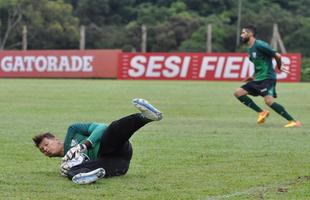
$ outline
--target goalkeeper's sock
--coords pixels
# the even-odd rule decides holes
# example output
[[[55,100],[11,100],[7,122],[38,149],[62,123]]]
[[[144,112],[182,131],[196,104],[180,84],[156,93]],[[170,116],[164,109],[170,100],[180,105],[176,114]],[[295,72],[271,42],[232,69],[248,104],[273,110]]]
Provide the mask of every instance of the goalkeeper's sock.
[[[270,106],[275,112],[276,112],[283,117],[289,121],[295,121],[293,117],[287,112],[283,106],[275,102]]]
[[[250,108],[257,112],[262,112],[263,110],[258,106],[256,104],[252,99],[245,95],[237,97],[238,100],[245,105]]]

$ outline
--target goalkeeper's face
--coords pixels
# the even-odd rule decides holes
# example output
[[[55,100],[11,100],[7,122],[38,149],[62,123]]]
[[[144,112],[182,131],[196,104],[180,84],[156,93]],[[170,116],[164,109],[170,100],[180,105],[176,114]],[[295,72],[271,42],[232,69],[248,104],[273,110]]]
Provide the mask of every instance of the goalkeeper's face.
[[[41,152],[47,156],[51,157],[64,156],[62,154],[63,145],[58,139],[54,138],[44,138],[38,146]]]

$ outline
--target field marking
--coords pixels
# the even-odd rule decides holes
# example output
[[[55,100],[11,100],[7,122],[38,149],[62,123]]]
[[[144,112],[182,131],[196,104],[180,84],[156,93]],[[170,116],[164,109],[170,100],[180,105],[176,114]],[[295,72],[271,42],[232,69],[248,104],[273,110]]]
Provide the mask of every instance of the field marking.
[[[287,192],[287,187],[298,184],[301,184],[307,181],[310,181],[310,176],[301,176],[296,179],[289,181],[285,183],[279,184],[270,185],[268,186],[254,187],[244,191],[239,191],[234,193],[223,195],[211,197],[210,197],[205,200],[218,200],[225,199],[238,196],[245,195],[252,195],[256,194],[262,197],[263,199],[264,193],[265,193],[269,190],[278,188],[277,189],[278,192]]]

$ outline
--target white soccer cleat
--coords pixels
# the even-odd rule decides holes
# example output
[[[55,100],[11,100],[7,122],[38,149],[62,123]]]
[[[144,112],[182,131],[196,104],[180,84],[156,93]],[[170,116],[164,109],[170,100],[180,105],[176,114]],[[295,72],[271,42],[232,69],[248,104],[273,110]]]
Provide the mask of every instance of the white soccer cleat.
[[[162,112],[157,109],[153,106],[147,101],[146,100],[137,98],[138,99],[133,99],[132,102],[136,108],[140,110],[142,114],[142,116],[150,120],[154,121],[158,121],[162,119]]]
[[[88,184],[92,183],[105,176],[105,170],[102,168],[98,168],[98,169],[85,173],[80,173],[76,175],[72,178],[72,181],[77,184]]]

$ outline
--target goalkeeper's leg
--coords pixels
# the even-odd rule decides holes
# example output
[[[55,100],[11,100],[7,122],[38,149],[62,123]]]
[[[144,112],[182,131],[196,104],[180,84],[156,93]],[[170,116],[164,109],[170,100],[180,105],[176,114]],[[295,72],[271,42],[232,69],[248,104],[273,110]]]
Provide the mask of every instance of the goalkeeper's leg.
[[[111,154],[104,155],[102,158],[94,160],[90,160],[83,163],[70,169],[67,175],[70,180],[76,175],[80,173],[86,173],[90,172],[99,168],[103,168],[105,171],[105,177],[119,176],[122,175],[126,174],[129,168],[130,162],[132,155],[132,148],[130,143],[126,142],[123,146],[123,147]]]
[[[111,123],[107,128],[101,139],[100,144],[99,153],[99,157],[100,157],[104,158],[106,154],[111,154],[117,151],[125,144],[134,133],[146,124],[150,122],[150,121],[143,118],[140,113],[136,113],[122,118]]]
[[[105,157],[102,155],[112,153],[122,147],[129,139],[134,133],[146,124],[152,121],[158,121],[162,119],[162,113],[156,108],[147,101],[143,99],[135,99],[132,101],[133,105],[142,113],[138,113],[127,116],[113,122],[108,126],[100,141],[99,157]]]

